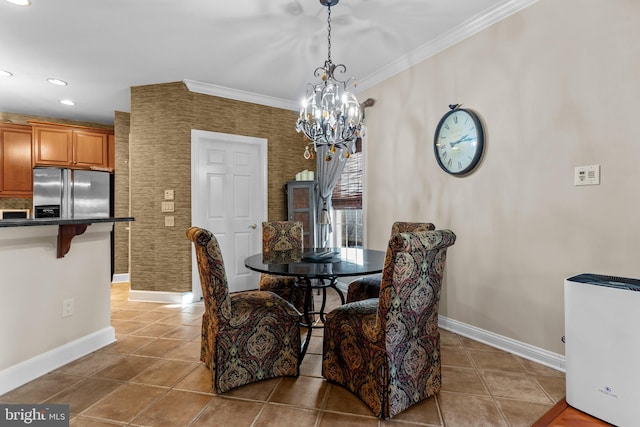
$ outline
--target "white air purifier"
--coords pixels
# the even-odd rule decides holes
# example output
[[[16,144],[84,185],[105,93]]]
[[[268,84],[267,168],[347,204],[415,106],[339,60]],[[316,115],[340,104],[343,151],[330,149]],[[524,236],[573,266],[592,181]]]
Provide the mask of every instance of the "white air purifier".
[[[566,360],[566,400],[569,405],[583,412],[617,426],[623,427],[640,425],[640,280],[591,274],[581,274],[566,279],[564,284]]]

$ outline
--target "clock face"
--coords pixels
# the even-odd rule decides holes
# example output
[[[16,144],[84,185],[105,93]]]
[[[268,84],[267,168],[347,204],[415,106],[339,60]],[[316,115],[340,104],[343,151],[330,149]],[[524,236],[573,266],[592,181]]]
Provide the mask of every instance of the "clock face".
[[[435,156],[441,168],[450,174],[461,175],[468,173],[478,164],[482,154],[484,142],[484,135],[481,122],[477,116],[471,111],[463,109],[453,109],[444,115],[437,126],[434,139],[434,148]]]

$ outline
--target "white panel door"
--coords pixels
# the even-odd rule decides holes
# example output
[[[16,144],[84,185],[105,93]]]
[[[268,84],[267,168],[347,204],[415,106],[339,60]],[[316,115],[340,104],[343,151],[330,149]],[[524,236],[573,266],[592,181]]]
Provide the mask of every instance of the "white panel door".
[[[267,219],[266,152],[267,141],[263,139],[211,132],[192,130],[192,224],[207,229],[216,236],[222,251],[230,292],[256,289],[258,284],[258,274],[244,267],[244,258],[261,251],[261,223]],[[193,261],[193,284],[194,300],[200,299],[201,293],[198,273],[194,254]]]

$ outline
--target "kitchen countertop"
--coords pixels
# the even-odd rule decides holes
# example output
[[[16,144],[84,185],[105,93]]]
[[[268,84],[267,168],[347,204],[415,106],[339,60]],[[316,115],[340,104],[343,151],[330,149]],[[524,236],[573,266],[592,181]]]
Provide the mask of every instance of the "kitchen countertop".
[[[130,222],[134,221],[134,217],[105,217],[103,218],[48,218],[26,219],[8,219],[0,220],[0,228],[5,227],[41,226],[48,225],[74,225],[98,223],[117,222]]]

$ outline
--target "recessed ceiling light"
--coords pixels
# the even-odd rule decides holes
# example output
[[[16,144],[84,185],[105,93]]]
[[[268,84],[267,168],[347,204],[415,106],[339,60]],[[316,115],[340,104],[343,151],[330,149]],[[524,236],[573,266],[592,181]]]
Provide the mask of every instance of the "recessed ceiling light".
[[[63,99],[59,101],[62,104],[69,106],[74,106],[77,104],[73,101],[68,99]]]
[[[65,86],[68,84],[67,82],[59,79],[53,78],[49,78],[46,80],[50,83],[55,84],[53,85]]]
[[[0,70],[0,76],[7,77],[11,77],[13,74],[11,72],[4,70]]]
[[[30,0],[7,0],[8,2],[21,6],[28,6],[31,4]]]

